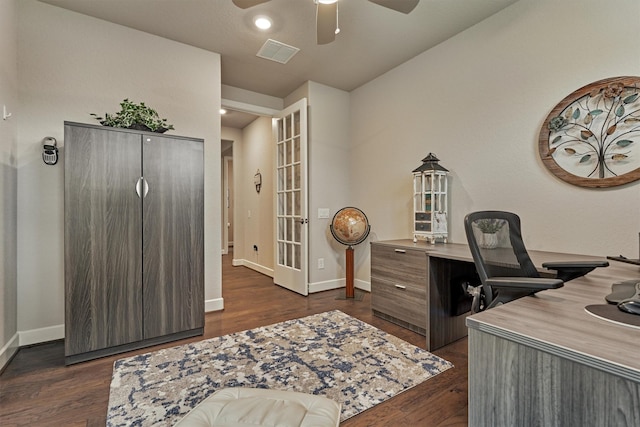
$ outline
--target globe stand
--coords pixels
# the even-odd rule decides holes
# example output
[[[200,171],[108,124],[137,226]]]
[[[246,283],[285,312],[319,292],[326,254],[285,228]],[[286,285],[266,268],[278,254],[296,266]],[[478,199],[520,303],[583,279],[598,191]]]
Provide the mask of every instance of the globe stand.
[[[362,301],[364,297],[364,292],[355,290],[354,283],[354,248],[351,246],[347,246],[349,247],[345,250],[346,258],[345,256],[346,264],[346,280],[345,293],[341,292],[336,296],[335,300],[347,300]]]
[[[334,299],[339,300],[346,300],[361,301],[364,299],[365,291],[356,290],[354,286],[354,252],[355,254],[354,247],[350,246],[345,250],[346,256],[346,285],[344,294],[342,292]]]
[[[345,297],[339,296],[335,299],[351,299],[360,301],[365,296],[363,292],[355,293],[354,282],[354,250],[353,246],[363,242],[367,237],[370,231],[370,227],[367,217],[360,209],[352,207],[347,207],[339,210],[335,215],[330,225],[331,234],[340,243],[347,246],[345,259],[346,263],[346,276]]]
[[[346,295],[345,293],[347,299],[354,298],[355,294],[354,289],[354,250],[352,246],[348,246],[345,252],[346,252]]]

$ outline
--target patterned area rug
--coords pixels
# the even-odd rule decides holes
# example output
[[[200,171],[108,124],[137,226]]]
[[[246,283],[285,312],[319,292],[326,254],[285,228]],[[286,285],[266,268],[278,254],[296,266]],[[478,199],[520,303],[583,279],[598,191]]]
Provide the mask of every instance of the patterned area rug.
[[[359,413],[452,367],[451,363],[361,321],[336,310],[289,321],[118,360],[114,363],[107,418],[107,426],[163,426],[173,424],[205,398],[220,388],[238,386],[287,390],[323,395],[342,404],[342,421]]]

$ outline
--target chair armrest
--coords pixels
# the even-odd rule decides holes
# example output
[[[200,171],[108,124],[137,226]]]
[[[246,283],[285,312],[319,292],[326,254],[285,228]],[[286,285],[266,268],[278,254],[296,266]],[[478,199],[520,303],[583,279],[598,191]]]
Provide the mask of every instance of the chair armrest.
[[[562,269],[584,269],[588,268],[592,269],[600,267],[605,267],[609,266],[609,262],[604,260],[600,261],[570,261],[550,262],[546,262],[541,265],[545,268],[557,270]]]
[[[609,266],[608,261],[604,260],[600,261],[584,261],[548,262],[541,264],[545,268],[555,270],[557,271],[557,277],[565,282],[569,281],[587,274],[596,268]]]
[[[500,277],[498,278],[488,278],[485,284],[497,289],[512,289],[537,291],[550,289],[554,289],[562,287],[564,283],[561,279],[549,278],[512,277]]]

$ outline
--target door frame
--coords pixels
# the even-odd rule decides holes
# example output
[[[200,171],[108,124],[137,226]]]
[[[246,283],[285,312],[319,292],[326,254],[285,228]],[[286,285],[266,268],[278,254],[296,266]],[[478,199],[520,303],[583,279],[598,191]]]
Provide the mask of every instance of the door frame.
[[[233,156],[223,156],[222,160],[223,162],[222,195],[222,244],[222,254],[224,255],[228,254],[229,243],[229,225],[234,228],[234,218],[229,218],[230,200],[233,199],[231,193],[233,193],[235,189],[229,183],[233,183],[233,178],[229,172],[229,163],[233,164]],[[235,236],[235,229],[234,234]]]
[[[237,111],[273,118],[275,114],[279,113],[280,109],[273,108],[256,105],[224,98],[221,98],[221,107]],[[237,157],[233,169],[234,193],[234,204],[232,224],[234,237],[235,241],[241,233],[239,233],[237,227],[241,222],[240,217],[241,213],[239,208],[237,202],[242,194],[243,188],[241,184],[243,178],[240,174],[241,165],[237,164]],[[234,242],[234,246],[232,266],[247,266],[261,273],[272,277],[273,273],[271,269],[257,269],[244,262],[246,258],[244,253],[240,253],[239,242]],[[220,217],[223,218],[224,214],[224,208],[221,203],[220,210]],[[275,235],[272,235],[272,245],[275,240]],[[221,134],[220,140],[223,139]],[[269,138],[273,137],[269,134]],[[221,222],[221,226],[225,223]]]

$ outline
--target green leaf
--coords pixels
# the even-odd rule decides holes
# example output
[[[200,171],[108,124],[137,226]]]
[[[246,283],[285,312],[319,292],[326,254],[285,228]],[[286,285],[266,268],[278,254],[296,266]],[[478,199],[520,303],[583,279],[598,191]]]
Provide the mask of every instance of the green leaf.
[[[597,110],[590,110],[588,114],[595,117],[596,116],[603,113],[603,110],[599,109],[595,109]]]
[[[617,141],[616,144],[617,145],[621,147],[626,147],[634,142],[630,140],[619,140],[621,141]]]
[[[626,105],[627,104],[631,103],[637,100],[640,94],[639,93],[635,93],[626,97],[623,101]]]
[[[616,109],[615,114],[618,117],[622,117],[624,115],[625,111],[624,105],[621,105]]]
[[[579,108],[575,108],[577,109],[574,111],[572,116],[574,120],[579,118],[581,113],[581,112]]]
[[[591,157],[591,154],[586,154],[588,155],[584,155],[580,160],[580,163],[584,163],[589,161]]]
[[[559,135],[554,138],[554,139],[551,143],[552,145],[560,141],[562,137],[562,136]]]

